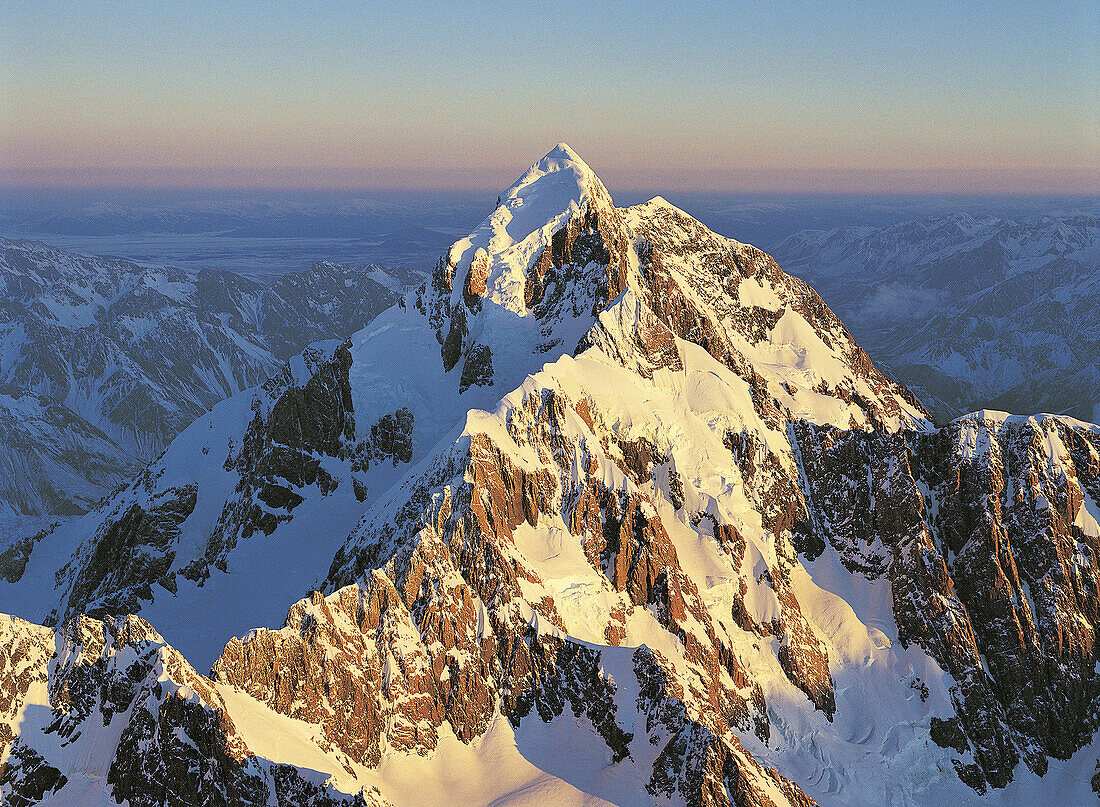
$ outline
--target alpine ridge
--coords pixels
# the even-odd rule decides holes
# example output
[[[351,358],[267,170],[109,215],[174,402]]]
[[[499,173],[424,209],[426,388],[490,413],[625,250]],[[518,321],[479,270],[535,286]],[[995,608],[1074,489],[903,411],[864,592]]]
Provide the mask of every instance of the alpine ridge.
[[[937,428],[911,393],[879,371],[817,294],[760,250],[716,234],[662,198],[618,209],[601,181],[566,144],[559,144],[506,191],[489,217],[441,258],[427,281],[346,341],[316,342],[261,385],[220,403],[181,432],[161,456],[96,509],[0,555],[0,601],[17,615],[0,624],[0,797],[16,803],[436,804],[805,805],[962,804],[1094,803],[1099,792],[1100,427],[1064,417],[977,412]]]

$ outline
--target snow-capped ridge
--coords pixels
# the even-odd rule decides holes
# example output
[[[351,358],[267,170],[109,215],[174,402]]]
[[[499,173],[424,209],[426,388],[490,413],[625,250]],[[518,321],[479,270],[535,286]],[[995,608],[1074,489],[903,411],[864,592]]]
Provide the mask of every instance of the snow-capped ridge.
[[[505,193],[505,197],[514,195],[516,191],[541,176],[559,171],[571,171],[576,178],[579,185],[603,188],[603,184],[590,167],[567,143],[560,142],[544,156],[533,164]]]
[[[939,421],[946,422],[978,408],[1019,412],[1064,412],[1084,421],[1100,421],[1100,365],[1095,360],[1100,343],[1100,219],[1094,212],[1060,212],[1014,219],[954,213],[909,219],[877,227],[848,227],[797,232],[775,248],[775,256],[786,269],[809,280],[845,320],[865,348],[920,395]]]
[[[322,262],[263,284],[225,270],[204,269],[195,274],[120,260],[75,255],[37,242],[0,239],[0,466],[7,465],[7,484],[0,484],[0,513],[72,515],[83,512],[155,456],[193,420],[230,395],[261,383],[311,342],[349,336],[396,301],[401,280],[372,265],[354,267]],[[14,413],[31,405],[25,394],[36,394],[39,404],[31,419]],[[19,406],[5,390],[18,390],[25,401]],[[37,452],[25,451],[31,434]]]
[[[1048,421],[1054,421],[1065,425],[1070,428],[1091,431],[1100,431],[1100,425],[1084,421],[1065,414],[1042,412],[1027,415],[1023,414],[1014,414],[1000,410],[986,409],[981,409],[963,415],[951,421],[951,425],[957,425],[987,422],[992,422],[1001,426],[1011,424],[1021,424],[1025,423],[1036,424]]]

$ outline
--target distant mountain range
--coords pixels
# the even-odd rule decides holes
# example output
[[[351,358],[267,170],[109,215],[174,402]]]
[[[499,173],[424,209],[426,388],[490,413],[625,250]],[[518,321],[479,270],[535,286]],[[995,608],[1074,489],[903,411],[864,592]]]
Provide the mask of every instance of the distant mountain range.
[[[394,303],[402,286],[418,279],[370,265],[356,267],[322,263],[264,285],[225,271],[203,270],[196,274],[121,261],[75,255],[34,242],[0,239],[0,468],[0,515],[70,515],[82,512],[160,453],[176,434],[219,401],[274,374],[286,359],[314,341],[350,335]]]
[[[850,227],[800,232],[783,241],[773,252],[785,269],[807,279],[846,322],[856,338],[878,362],[919,393],[941,421],[981,408],[1064,413],[1085,420],[1100,420],[1100,229],[1100,214],[1043,215],[1016,220],[955,214],[908,220],[880,228]]]

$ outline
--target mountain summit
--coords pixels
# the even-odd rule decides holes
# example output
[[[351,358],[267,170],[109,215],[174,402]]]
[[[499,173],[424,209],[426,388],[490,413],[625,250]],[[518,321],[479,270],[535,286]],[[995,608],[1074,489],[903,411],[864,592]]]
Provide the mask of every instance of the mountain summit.
[[[601,209],[611,210],[611,198],[600,180],[568,145],[562,143],[535,164],[503,194],[496,210],[472,233],[452,246],[447,257],[448,264],[456,271],[466,276],[465,283],[452,291],[456,295],[462,290],[475,294],[521,316],[527,312],[526,282],[535,261],[551,244],[552,237],[573,219]]]
[[[7,743],[0,795],[17,800],[127,799],[130,804],[387,804],[848,805],[1033,803],[1040,792],[1092,799],[1100,689],[1095,640],[1100,614],[1100,428],[1065,418],[977,413],[937,429],[907,390],[882,374],[814,291],[755,248],[718,235],[661,198],[619,209],[591,170],[563,143],[527,171],[480,226],[441,257],[428,281],[347,341],[314,344],[261,386],[228,399],[188,427],[150,467],[95,511],[0,556],[2,602],[25,619],[0,623],[0,741]]]

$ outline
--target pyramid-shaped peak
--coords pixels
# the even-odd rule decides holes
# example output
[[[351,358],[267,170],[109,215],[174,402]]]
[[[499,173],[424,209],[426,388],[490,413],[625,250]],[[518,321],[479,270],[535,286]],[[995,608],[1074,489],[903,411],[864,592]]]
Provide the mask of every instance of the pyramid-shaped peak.
[[[567,161],[575,163],[587,169],[588,167],[584,160],[565,142],[559,142],[555,147],[548,152],[540,162],[555,161]]]
[[[502,196],[505,200],[526,195],[533,185],[537,183],[541,185],[553,184],[558,191],[567,191],[578,203],[586,196],[610,198],[602,182],[583,159],[566,142],[560,142],[544,156],[530,167]],[[538,182],[544,178],[554,175],[552,182]]]
[[[687,217],[692,217],[688,213],[670,202],[662,196],[657,195],[645,202],[636,206],[639,210],[650,210],[663,209],[671,211],[679,215]]]
[[[598,177],[570,146],[562,141],[535,163],[502,195],[494,211],[468,236],[454,243],[448,253],[446,263],[456,274],[441,285],[449,289],[456,305],[462,289],[467,288],[468,294],[489,300],[499,307],[524,316],[528,309],[527,278],[533,264],[551,245],[555,234],[573,224],[577,230],[590,227],[600,215],[605,224],[619,220],[609,193]],[[476,258],[476,276],[470,275]]]

